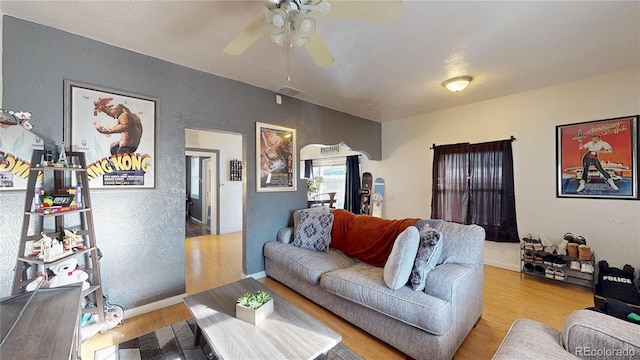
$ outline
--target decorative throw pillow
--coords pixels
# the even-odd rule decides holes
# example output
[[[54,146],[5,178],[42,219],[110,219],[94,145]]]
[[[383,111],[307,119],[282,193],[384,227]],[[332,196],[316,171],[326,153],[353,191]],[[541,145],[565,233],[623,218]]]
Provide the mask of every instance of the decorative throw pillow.
[[[295,231],[297,228],[299,224],[300,220],[299,221],[300,215],[300,214],[305,212],[308,213],[314,213],[327,214],[331,213],[333,209],[326,207],[322,206],[318,206],[318,207],[307,208],[301,209],[294,211],[293,216],[293,230]]]
[[[427,273],[435,267],[442,251],[442,233],[431,227],[427,224],[426,224],[419,230],[420,242],[415,261],[409,280],[414,291],[422,291],[425,287]]]
[[[394,290],[398,289],[407,284],[414,263],[420,240],[419,232],[415,226],[409,226],[396,237],[392,250],[384,266],[383,277],[385,284],[390,288]]]
[[[293,245],[303,248],[312,250],[328,252],[331,239],[331,230],[333,223],[334,215],[330,214],[302,211],[299,216],[299,223],[295,230]]]

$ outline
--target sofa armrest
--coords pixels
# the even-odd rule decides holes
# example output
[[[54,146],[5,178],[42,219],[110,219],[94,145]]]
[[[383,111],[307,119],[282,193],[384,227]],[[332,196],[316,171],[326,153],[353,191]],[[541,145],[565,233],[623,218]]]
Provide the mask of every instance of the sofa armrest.
[[[462,289],[456,289],[456,287],[464,287],[466,283],[473,281],[478,281],[481,286],[482,278],[478,279],[473,279],[472,272],[477,270],[477,267],[458,264],[442,264],[437,266],[427,273],[426,283],[424,292],[432,296],[451,302],[456,292]]]
[[[511,326],[502,342],[493,357],[492,360],[522,360],[553,359],[578,359],[569,353],[563,348],[561,341],[561,335],[560,331],[548,325],[529,319],[517,319]]]
[[[567,351],[581,358],[601,359],[633,358],[633,354],[640,357],[640,326],[605,314],[590,310],[577,310],[570,314],[564,322],[563,340]]]
[[[278,231],[276,240],[281,243],[288,244],[293,240],[293,227],[284,227],[286,228],[282,228]]]

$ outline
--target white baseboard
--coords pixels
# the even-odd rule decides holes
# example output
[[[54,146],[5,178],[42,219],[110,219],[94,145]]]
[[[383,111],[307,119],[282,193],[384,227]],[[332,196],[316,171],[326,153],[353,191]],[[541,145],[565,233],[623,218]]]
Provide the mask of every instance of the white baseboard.
[[[250,278],[258,279],[265,278],[266,276],[266,272],[264,271],[256,273],[252,274],[246,276],[248,277],[252,277]]]
[[[177,304],[183,301],[183,298],[187,296],[185,292],[184,294],[179,295],[168,298],[134,308],[128,309],[124,311],[124,319],[130,318],[144,314],[153,311],[166,307]]]
[[[506,263],[493,261],[489,261],[485,260],[484,264],[504,269],[511,270],[511,271],[520,272],[520,267],[511,263]]]
[[[147,304],[137,307],[125,310],[124,313],[124,319],[130,318],[163,308],[174,305],[183,301],[184,297],[189,296],[185,293],[180,295],[175,296]],[[255,279],[260,279],[266,277],[265,271],[247,275],[247,277],[251,277]]]

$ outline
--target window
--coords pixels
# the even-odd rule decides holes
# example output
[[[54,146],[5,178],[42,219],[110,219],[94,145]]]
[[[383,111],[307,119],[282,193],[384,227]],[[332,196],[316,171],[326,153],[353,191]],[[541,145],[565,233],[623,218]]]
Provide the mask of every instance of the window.
[[[487,240],[506,242],[519,242],[516,220],[511,140],[477,144],[457,144],[434,147],[432,206],[432,217],[465,224],[476,224],[482,226],[486,232]]]
[[[330,159],[315,159],[314,158],[311,177],[321,177],[322,181],[319,185],[318,194],[326,194],[332,192],[336,193],[335,197],[336,201],[335,208],[344,208],[346,175],[346,158],[332,158]]]
[[[199,157],[191,157],[191,162],[190,160],[191,166],[190,190],[191,192],[190,197],[194,199],[199,199],[200,185],[200,161]]]

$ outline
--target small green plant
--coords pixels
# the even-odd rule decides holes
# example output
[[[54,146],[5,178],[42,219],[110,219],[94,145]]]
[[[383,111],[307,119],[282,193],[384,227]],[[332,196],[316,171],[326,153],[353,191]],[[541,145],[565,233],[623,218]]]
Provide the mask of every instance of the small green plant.
[[[243,295],[239,298],[238,297],[237,303],[242,306],[255,310],[259,308],[270,300],[271,300],[271,296],[267,293],[263,291],[256,291],[252,292],[248,292]]]
[[[323,182],[323,177],[319,176],[317,177],[312,178],[308,178],[306,179],[307,185],[307,191],[310,197],[313,196],[318,196],[320,189],[320,187]]]

